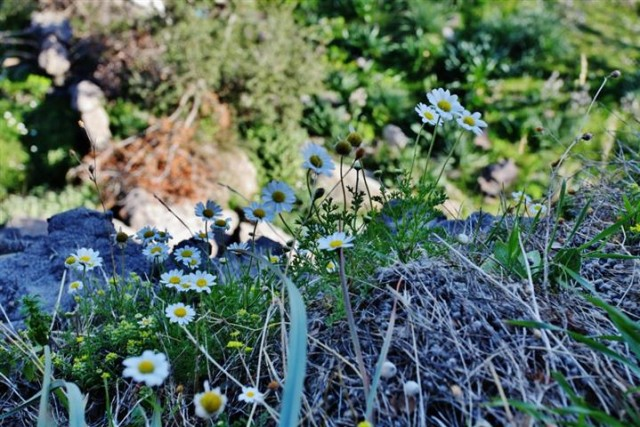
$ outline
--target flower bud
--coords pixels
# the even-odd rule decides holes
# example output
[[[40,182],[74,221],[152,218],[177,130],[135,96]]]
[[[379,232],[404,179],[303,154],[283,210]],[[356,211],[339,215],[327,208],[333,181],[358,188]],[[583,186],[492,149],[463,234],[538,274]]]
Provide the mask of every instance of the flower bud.
[[[403,389],[406,396],[412,396],[416,395],[420,393],[420,387],[418,383],[414,381],[408,381],[403,385]]]
[[[347,137],[347,140],[350,145],[354,148],[356,148],[360,146],[362,142],[362,138],[359,133],[355,132],[351,132]]]
[[[325,189],[320,187],[316,189],[313,198],[313,200],[316,200],[322,197],[325,193]]]
[[[356,149],[355,154],[355,158],[357,159],[361,159],[365,154],[365,149],[361,147],[360,147]]]
[[[582,140],[586,141],[590,141],[592,139],[593,135],[591,133],[587,132],[588,133],[584,133],[581,137]]]
[[[397,370],[396,365],[389,361],[385,361],[382,366],[380,374],[382,378],[390,378],[394,376],[397,372]]]
[[[618,78],[621,76],[621,72],[619,70],[615,70],[610,73],[609,78],[617,79]]]
[[[335,149],[336,153],[342,156],[346,156],[350,154],[352,147],[347,141],[340,141],[335,145]]]

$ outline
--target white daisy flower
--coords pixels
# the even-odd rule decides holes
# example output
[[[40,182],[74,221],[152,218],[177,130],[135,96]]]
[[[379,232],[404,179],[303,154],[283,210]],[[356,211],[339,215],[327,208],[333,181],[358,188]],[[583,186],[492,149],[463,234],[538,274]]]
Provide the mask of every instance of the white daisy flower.
[[[337,270],[337,266],[334,261],[330,261],[326,264],[325,269],[328,273],[332,273],[336,271]]]
[[[278,181],[272,181],[263,189],[261,195],[265,205],[273,210],[275,214],[282,212],[290,212],[293,208],[296,198],[293,191],[286,183]]]
[[[123,377],[130,377],[137,382],[144,382],[148,387],[161,385],[169,374],[169,363],[165,354],[161,353],[156,353],[146,349],[141,356],[128,358],[123,361],[125,368],[123,372]]]
[[[192,246],[185,246],[181,248],[174,249],[173,254],[177,261],[181,262],[187,266],[191,266],[194,259],[198,261],[195,265],[199,264],[201,258],[199,249]]]
[[[142,244],[146,246],[150,243],[154,242],[158,236],[158,232],[157,228],[149,226],[145,226],[136,233],[137,238],[139,239]]]
[[[217,416],[223,412],[227,401],[226,395],[222,394],[219,387],[211,390],[208,381],[204,381],[204,385],[205,391],[197,394],[194,397],[195,412],[198,417],[206,419]]]
[[[347,248],[353,246],[352,242],[354,239],[354,237],[350,236],[343,232],[337,232],[333,234],[319,239],[318,240],[318,248],[322,250],[327,250],[331,251],[340,248]]]
[[[166,228],[164,231],[158,231],[156,234],[156,241],[162,243],[168,243],[173,237],[168,231]]]
[[[178,292],[187,292],[194,289],[194,287],[193,283],[191,279],[191,274],[189,274],[184,276],[183,281],[178,285],[174,287]]]
[[[212,231],[226,231],[230,229],[231,225],[231,218],[216,218],[212,224],[211,223],[211,227]]]
[[[234,243],[230,244],[227,248],[228,251],[233,253],[237,255],[241,255],[250,250],[249,246],[247,242],[240,242],[238,243]]]
[[[176,323],[180,325],[187,325],[194,319],[195,315],[195,310],[191,306],[180,303],[170,304],[165,310],[165,314],[171,323]]]
[[[165,285],[167,287],[172,288],[176,288],[180,286],[185,280],[185,276],[183,272],[177,269],[173,269],[169,271],[162,274],[160,278],[160,283]]]
[[[304,159],[303,168],[311,170],[319,175],[324,174],[328,176],[332,176],[332,172],[335,168],[333,161],[326,150],[326,149],[316,144],[310,143],[303,148],[303,157]]]
[[[453,95],[447,90],[440,88],[427,92],[427,98],[443,121],[448,121],[453,120],[454,116],[462,112],[463,108],[459,102],[457,95]]]
[[[521,203],[523,201],[527,204],[531,203],[531,197],[526,194],[522,191],[515,191],[517,192],[512,192],[511,195],[512,199],[517,203]]]
[[[211,291],[211,287],[215,285],[216,276],[202,271],[198,271],[193,273],[188,276],[188,280],[191,284],[191,289],[192,289],[199,293],[203,292],[210,293]]]
[[[223,211],[221,207],[216,203],[210,200],[206,200],[206,204],[201,202],[197,203],[195,209],[195,213],[197,217],[201,218],[206,221],[210,221],[219,216],[222,215]]]
[[[150,327],[153,326],[154,322],[154,318],[151,316],[146,316],[144,317],[143,317],[137,322],[140,328],[141,329],[145,329]]]
[[[439,123],[442,126],[443,122],[439,120],[439,116],[433,107],[425,105],[424,103],[419,103],[415,108],[416,113],[421,117],[423,123],[429,124],[433,126]]]
[[[117,246],[121,249],[124,249],[131,240],[131,236],[130,236],[120,228],[118,232],[114,233],[112,236],[113,244]]]
[[[280,257],[276,255],[267,255],[269,256],[265,256],[266,260],[272,264],[278,264],[280,261]]]
[[[214,238],[213,231],[208,231],[202,230],[195,233],[194,238],[200,241],[207,242],[213,239]]]
[[[249,206],[242,209],[248,221],[253,223],[264,222],[269,222],[273,220],[274,216],[274,211],[265,204],[256,202],[252,202]]]
[[[532,216],[542,216],[546,215],[547,211],[547,207],[543,204],[537,203],[531,203],[526,206],[528,213]]]
[[[242,387],[242,392],[239,396],[238,399],[247,403],[262,403],[264,396],[261,392],[259,392],[257,388],[253,387]]]
[[[481,113],[477,112],[471,113],[467,110],[463,110],[456,118],[457,123],[463,128],[472,132],[477,135],[481,135],[483,132],[481,128],[487,127],[487,123],[480,119]]]
[[[169,254],[169,248],[166,244],[162,243],[152,243],[143,248],[143,255],[145,255],[149,261],[157,263],[162,263],[168,258]]]
[[[64,263],[66,268],[68,268],[76,270],[81,269],[78,258],[75,254],[71,254],[66,258]]]
[[[97,267],[102,266],[102,259],[99,254],[99,252],[89,248],[81,248],[76,252],[75,256],[77,259],[78,265],[77,269],[82,270],[89,271]]]
[[[68,291],[70,293],[75,293],[83,289],[84,286],[82,281],[73,281],[69,284]]]

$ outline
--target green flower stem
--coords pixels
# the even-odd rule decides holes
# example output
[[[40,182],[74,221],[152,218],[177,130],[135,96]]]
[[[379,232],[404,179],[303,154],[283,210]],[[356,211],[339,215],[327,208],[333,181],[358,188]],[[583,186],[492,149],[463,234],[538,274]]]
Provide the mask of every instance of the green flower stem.
[[[409,174],[409,179],[410,181],[412,177],[416,158],[419,145],[418,144],[420,137],[425,126],[425,124],[423,123],[418,133],[414,142],[414,150],[410,169]],[[434,134],[435,136],[435,132],[434,130]]]
[[[343,166],[343,162],[344,156],[340,156],[340,183],[342,191],[343,197],[343,213],[346,213],[347,208],[346,191],[344,183]]]
[[[448,154],[446,159],[445,160],[437,178],[435,182],[436,186],[438,184],[443,174],[445,169],[448,162],[452,156],[458,144],[461,139],[463,132],[461,131],[451,150]],[[423,178],[426,174],[425,170],[425,175],[423,175]]]
[[[433,131],[432,139],[431,139],[426,159],[425,170],[423,174],[423,180],[420,182],[424,183],[424,179],[429,169],[429,165],[433,148],[435,144],[435,140],[437,135],[437,129],[441,122],[441,117],[438,117],[438,119],[434,128]]]
[[[357,333],[356,325],[352,307],[350,303],[349,292],[346,281],[345,266],[345,261],[343,248],[339,248],[339,264],[340,280],[343,297],[343,302],[347,317],[350,334],[360,372],[363,382],[365,401],[368,399],[370,384],[368,375],[365,367],[364,360]]]

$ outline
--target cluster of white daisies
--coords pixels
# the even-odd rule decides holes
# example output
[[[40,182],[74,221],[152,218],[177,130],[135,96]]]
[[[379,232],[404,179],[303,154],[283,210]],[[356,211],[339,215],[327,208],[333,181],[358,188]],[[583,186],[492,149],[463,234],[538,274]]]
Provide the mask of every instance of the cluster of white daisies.
[[[441,126],[446,122],[455,120],[459,126],[478,135],[482,134],[482,128],[487,127],[487,123],[480,119],[482,113],[476,112],[472,113],[465,109],[458,100],[458,96],[451,94],[449,90],[438,88],[427,93],[427,98],[430,105],[420,103],[414,108],[421,118],[423,123],[429,124],[433,126]]]

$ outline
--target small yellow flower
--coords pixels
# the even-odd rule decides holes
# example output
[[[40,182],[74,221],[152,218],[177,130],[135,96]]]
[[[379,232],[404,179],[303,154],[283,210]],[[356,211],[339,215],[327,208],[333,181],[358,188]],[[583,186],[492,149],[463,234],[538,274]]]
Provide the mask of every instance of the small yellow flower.
[[[640,235],[640,223],[638,223],[631,227],[630,226],[630,231],[634,232],[635,233],[639,233]]]
[[[241,342],[239,341],[235,341],[231,340],[233,341],[229,341],[226,346],[228,348],[243,348],[244,346],[245,345]]]
[[[365,420],[360,422],[357,424],[357,427],[374,427],[373,423],[372,423],[369,421]]]

